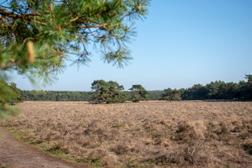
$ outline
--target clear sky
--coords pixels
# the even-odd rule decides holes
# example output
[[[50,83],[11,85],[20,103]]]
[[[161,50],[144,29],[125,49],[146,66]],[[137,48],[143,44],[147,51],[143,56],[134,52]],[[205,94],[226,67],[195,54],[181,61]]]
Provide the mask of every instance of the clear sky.
[[[148,16],[146,20],[138,22],[136,26],[137,36],[133,39],[129,45],[133,59],[124,69],[119,69],[109,64],[104,64],[99,55],[93,55],[92,60],[88,65],[79,67],[75,66],[68,67],[58,76],[58,80],[49,86],[44,87],[31,85],[29,81],[24,77],[13,75],[13,79],[21,89],[73,90],[90,90],[90,86],[93,80],[101,79],[108,80],[114,80],[124,85],[127,90],[133,84],[141,84],[149,90],[163,89],[169,87],[174,88],[189,87],[196,83],[204,84],[216,80],[232,81],[235,82],[242,80],[245,74],[252,74],[252,0],[152,0]]]

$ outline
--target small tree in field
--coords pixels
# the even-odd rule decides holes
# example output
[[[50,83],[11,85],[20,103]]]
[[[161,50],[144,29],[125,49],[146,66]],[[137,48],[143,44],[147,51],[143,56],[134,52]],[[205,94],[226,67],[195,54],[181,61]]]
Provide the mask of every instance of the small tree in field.
[[[107,81],[101,80],[95,80],[91,85],[91,87],[94,92],[91,98],[91,102],[94,103],[108,103],[106,104],[113,103],[121,103],[125,101],[126,100],[126,96],[125,95],[122,91],[124,88],[123,86],[118,84],[117,82],[111,81],[105,82]]]
[[[138,84],[139,85],[134,85],[128,90],[131,90],[131,100],[134,102],[138,102],[142,100],[145,100],[147,97],[148,93],[143,86]]]

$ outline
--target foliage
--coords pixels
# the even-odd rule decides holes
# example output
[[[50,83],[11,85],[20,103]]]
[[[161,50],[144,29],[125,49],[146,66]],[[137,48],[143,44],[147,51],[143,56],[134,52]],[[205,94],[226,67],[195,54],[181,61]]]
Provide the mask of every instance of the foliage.
[[[195,99],[200,100],[204,99],[208,99],[209,90],[207,88],[200,84],[196,84],[194,85],[190,88],[189,88],[186,90],[185,91],[182,97],[185,99],[193,100]]]
[[[131,92],[131,100],[134,102],[139,102],[141,100],[146,100],[147,96],[148,93],[142,85],[138,84],[139,85],[131,85],[133,86],[129,89]]]
[[[181,100],[181,94],[180,90],[175,89],[173,90],[169,88],[167,90],[166,88],[161,96],[161,100]]]
[[[21,101],[21,92],[16,86],[14,83],[9,84],[4,80],[0,78],[0,118],[6,118],[4,117],[10,116],[15,114],[15,111],[13,107],[9,105],[12,105],[16,103]]]
[[[105,82],[107,81],[101,80],[96,80],[93,82],[91,87],[94,92],[91,98],[91,102],[94,103],[108,103],[106,104],[113,103],[121,103],[125,101],[126,101],[126,95],[121,91],[125,88],[123,86],[118,84],[117,82],[111,81]]]
[[[246,75],[245,77],[247,80],[247,82],[241,81],[239,84],[239,98],[243,100],[252,100],[252,75]]]
[[[88,101],[90,97],[91,93],[89,92],[68,91],[53,91],[37,90],[33,90],[31,91],[23,91],[21,92],[23,101],[24,100],[33,101],[42,101],[40,100],[49,101]]]
[[[241,81],[238,83],[229,82],[227,83],[223,81],[217,81],[208,83],[210,84],[202,85],[194,85],[193,87],[186,89],[186,90],[183,95],[183,99],[190,100],[202,100],[206,99],[225,100],[252,100],[252,93],[250,77],[252,75],[246,75],[246,77],[247,81]]]
[[[134,33],[133,28],[136,20],[142,18],[147,15],[148,0],[55,0],[5,0],[0,2],[0,73],[5,73],[8,71],[14,70],[21,74],[28,75],[33,81],[42,77],[47,80],[62,70],[66,66],[66,62],[72,61],[74,63],[86,64],[90,59],[91,54],[90,49],[96,48],[103,58],[105,62],[114,64],[122,67],[126,61],[130,59],[127,43]],[[2,80],[0,96],[2,102],[6,102],[10,101],[7,94],[11,92]]]
[[[178,90],[169,88],[164,90],[160,98],[160,99],[165,100],[181,100],[179,99],[186,100],[238,100],[252,100],[252,75],[246,75],[246,77],[245,77],[247,81],[241,81],[238,83],[220,81],[210,82],[211,83],[205,85],[197,84],[196,84],[189,88],[185,89],[180,89]]]
[[[21,73],[29,69],[40,70],[41,73],[48,73],[52,70],[62,67],[64,62],[69,54],[75,55],[74,61],[78,62],[85,63],[89,60],[90,51],[88,50],[89,46],[95,45],[99,47],[99,51],[103,54],[105,61],[122,65],[123,61],[128,58],[128,50],[125,44],[131,36],[133,32],[132,27],[136,20],[145,16],[147,12],[148,0],[83,0],[9,0],[5,1],[0,1],[0,16],[1,21],[0,28],[0,69],[5,69],[17,68]]]
[[[148,95],[147,100],[159,100],[160,99],[162,94],[163,94],[163,91],[161,90],[151,90],[149,91],[148,89]]]
[[[17,89],[15,84],[14,83],[8,84],[5,80],[1,79],[0,80],[0,108],[5,108],[3,107],[7,104],[13,104],[19,101],[21,101],[21,91],[18,89]]]

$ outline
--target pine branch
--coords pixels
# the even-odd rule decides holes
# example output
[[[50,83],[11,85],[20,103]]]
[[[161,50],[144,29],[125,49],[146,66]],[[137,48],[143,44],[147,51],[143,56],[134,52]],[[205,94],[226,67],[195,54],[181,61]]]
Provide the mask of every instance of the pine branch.
[[[92,25],[88,26],[90,25],[80,26],[80,28],[90,29],[88,28],[97,28],[106,29],[106,25],[108,24],[96,24],[98,25],[94,25],[90,26]]]
[[[2,8],[0,8],[0,14],[1,18],[9,18],[16,19],[20,19],[28,21],[31,21],[32,17],[37,16],[39,15],[34,13],[28,14],[17,14],[13,12],[10,12]]]

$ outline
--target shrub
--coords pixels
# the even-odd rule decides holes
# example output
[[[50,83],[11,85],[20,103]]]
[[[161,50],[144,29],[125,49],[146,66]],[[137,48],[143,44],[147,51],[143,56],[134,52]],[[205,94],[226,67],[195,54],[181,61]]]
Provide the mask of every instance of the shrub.
[[[161,96],[161,100],[171,100],[169,101],[176,100],[181,100],[181,92],[180,91],[175,89],[173,90],[169,88],[167,89],[165,89],[163,94]]]
[[[134,85],[128,90],[131,90],[131,101],[136,102],[138,102],[142,100],[146,100],[148,92],[147,92],[143,86],[138,84],[139,85]]]

